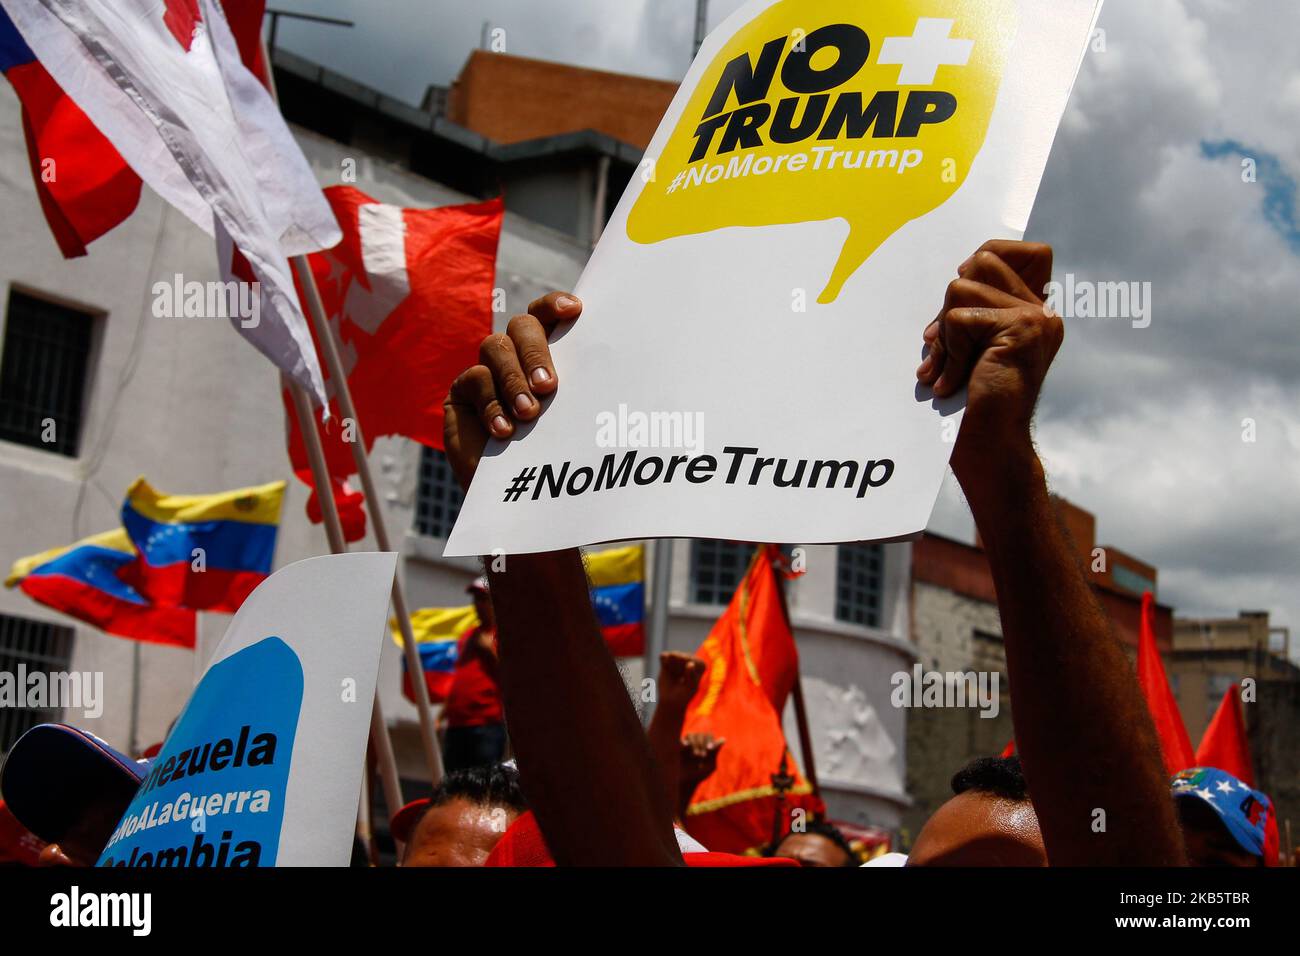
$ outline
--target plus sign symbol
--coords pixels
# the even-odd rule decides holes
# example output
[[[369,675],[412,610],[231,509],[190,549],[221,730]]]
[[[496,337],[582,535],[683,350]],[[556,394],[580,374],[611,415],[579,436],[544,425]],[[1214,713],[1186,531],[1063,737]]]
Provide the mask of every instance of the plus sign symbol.
[[[950,38],[954,20],[937,18],[918,18],[914,32],[910,37],[888,37],[884,39],[877,62],[881,65],[896,65],[900,66],[897,84],[901,86],[933,84],[939,67],[947,65],[964,66],[968,63],[974,46],[974,40]]]

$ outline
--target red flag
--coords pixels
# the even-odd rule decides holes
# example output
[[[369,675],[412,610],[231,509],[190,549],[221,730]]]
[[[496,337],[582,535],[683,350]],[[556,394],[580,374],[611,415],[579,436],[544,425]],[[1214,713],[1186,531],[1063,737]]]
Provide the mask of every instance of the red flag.
[[[444,400],[455,376],[476,361],[479,344],[492,330],[492,302],[497,244],[504,211],[502,200],[429,209],[407,209],[378,202],[353,187],[335,186],[324,191],[345,235],[338,247],[308,257],[326,312],[337,337],[357,415],[368,446],[379,436],[400,435],[441,450]],[[331,423],[322,436],[328,469],[337,483],[356,471],[341,412],[331,400]],[[290,460],[297,476],[315,489],[304,444],[286,392]],[[365,534],[360,492],[352,492],[344,522],[349,541]],[[313,521],[321,520],[314,489],[307,508]]]
[[[1231,774],[1253,788],[1255,784],[1249,745],[1240,699],[1240,688],[1235,684],[1228,688],[1195,753],[1195,766],[1216,768]]]
[[[141,180],[114,147],[38,61],[4,10],[0,7],[0,71],[5,73],[21,102],[23,125],[37,197],[58,246],[65,259],[87,255],[87,245],[113,229],[134,212],[143,189]],[[265,0],[225,0],[223,6],[245,65],[265,84],[267,73],[260,42]],[[193,31],[198,8],[170,0],[163,17],[173,30]]]
[[[85,256],[86,245],[115,227],[135,210],[141,191],[141,181],[109,142],[38,61],[2,7],[0,11],[0,67],[12,85],[22,105],[22,120],[35,187],[43,212],[64,258]]]
[[[1196,765],[1195,758],[1177,703],[1169,686],[1157,646],[1154,623],[1154,597],[1148,590],[1142,597],[1137,664],[1138,677],[1148,709],[1153,721],[1167,772],[1171,777],[1179,771]]]
[[[718,756],[717,769],[697,787],[687,811],[687,830],[711,850],[741,853],[766,845],[773,837],[778,813],[782,813],[782,832],[788,829],[791,810],[800,806],[813,815],[822,808],[786,746],[780,715],[798,672],[797,650],[783,612],[772,567],[775,548],[760,547],[731,602],[696,654],[708,663],[701,685],[687,712],[682,733],[709,732],[727,741]],[[773,778],[786,773],[792,780],[783,798],[779,796]]]

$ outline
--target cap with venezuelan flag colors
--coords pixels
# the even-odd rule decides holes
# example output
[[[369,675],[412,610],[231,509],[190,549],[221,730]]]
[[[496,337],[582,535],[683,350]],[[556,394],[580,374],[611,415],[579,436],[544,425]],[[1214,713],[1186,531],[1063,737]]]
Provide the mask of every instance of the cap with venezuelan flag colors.
[[[93,804],[103,808],[103,818],[116,821],[126,810],[149,770],[149,761],[134,761],[91,733],[65,724],[42,724],[28,730],[11,748],[0,777],[0,793],[12,813],[28,830],[47,843],[58,843],[70,828],[82,821]]]
[[[1196,799],[1213,809],[1236,842],[1249,853],[1262,858],[1266,855],[1268,819],[1273,810],[1269,797],[1225,771],[1206,767],[1193,767],[1179,772],[1173,778],[1171,786],[1174,799]]]

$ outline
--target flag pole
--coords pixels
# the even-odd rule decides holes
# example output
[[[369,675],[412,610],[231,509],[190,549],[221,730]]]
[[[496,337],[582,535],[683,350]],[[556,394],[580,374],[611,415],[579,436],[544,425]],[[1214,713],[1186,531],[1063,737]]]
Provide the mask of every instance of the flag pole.
[[[355,432],[352,453],[363,488],[363,494],[380,551],[393,551],[366,455],[364,439],[331,327],[326,319],[318,288],[306,257],[293,258],[293,267],[308,297],[308,311],[331,378],[334,382],[342,414],[354,424]],[[441,781],[443,770],[426,685],[420,677],[423,671],[416,647],[403,587],[404,558],[399,550],[399,568],[393,583],[392,602],[402,635],[403,651],[415,694],[425,758],[433,787]],[[279,102],[270,52],[263,37],[261,44],[268,90],[278,108]],[[321,494],[321,479],[313,470],[317,493]],[[333,494],[326,476],[326,486],[333,511]],[[398,803],[389,809],[393,812],[402,805]]]
[[[362,774],[362,784],[359,797],[357,813],[356,830],[357,836],[365,850],[368,864],[373,867],[378,865],[377,850],[374,842],[371,815],[371,792],[370,769],[367,761],[363,761]]]
[[[314,480],[329,544],[332,554],[343,554],[348,550],[336,506],[326,464],[321,440],[307,393],[299,383],[289,380],[288,384],[291,394],[300,431],[303,435]],[[377,686],[372,703],[370,744],[378,762],[383,793],[390,815],[402,806],[400,785],[379,697]]]
[[[653,574],[651,588],[650,626],[645,645],[644,660],[644,677],[649,678],[658,674],[659,656],[666,650],[673,556],[674,539],[662,538],[654,541]],[[648,727],[656,705],[653,700],[646,704],[642,714],[644,724]]]
[[[791,695],[793,701],[805,774],[814,795],[820,797],[820,791],[810,730],[802,688],[801,675],[801,664],[797,664],[795,679],[792,686]],[[784,620],[793,637],[793,626],[790,619],[784,584],[784,580],[779,579],[775,582],[780,607]],[[772,570],[775,575],[780,565],[779,559],[772,559]]]
[[[345,553],[348,549],[339,518],[320,437],[306,392],[297,382],[289,382],[300,432],[304,439],[330,546],[333,553]],[[376,686],[372,707],[370,743],[379,765],[382,788],[390,817],[403,805],[398,774],[379,696],[379,690]],[[278,91],[274,79],[274,66],[264,37],[259,37],[264,63],[267,89],[274,103],[279,107]],[[313,279],[310,288],[319,306],[319,296]],[[394,579],[394,589],[400,585],[400,568]],[[409,630],[409,621],[404,614],[398,614]],[[306,273],[311,276],[304,256],[301,260]],[[333,345],[326,326],[325,341]],[[346,391],[346,378],[339,378],[341,385]],[[412,681],[423,691],[423,681]],[[381,543],[381,550],[392,550]]]
[[[317,284],[306,256],[292,259],[295,273],[304,291],[308,309],[344,421],[351,422],[353,433],[350,446],[378,546],[381,551],[394,551],[367,456],[365,438],[353,401],[332,328],[327,320]],[[403,652],[415,695],[425,756],[433,787],[441,781],[443,771],[426,684],[422,678],[422,665],[417,651],[400,569],[393,582],[392,603],[403,639]]]

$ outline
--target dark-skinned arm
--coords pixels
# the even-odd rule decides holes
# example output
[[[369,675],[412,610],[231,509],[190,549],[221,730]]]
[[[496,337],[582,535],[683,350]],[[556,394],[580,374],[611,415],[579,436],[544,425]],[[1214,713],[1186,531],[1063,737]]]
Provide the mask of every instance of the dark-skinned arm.
[[[992,570],[1003,628],[1016,742],[1051,865],[1179,865],[1186,859],[1154,730],[1131,663],[1089,586],[1085,573],[1051,502],[1043,469],[1032,443],[1030,424],[1043,379],[1063,337],[1063,324],[1031,289],[1044,289],[1052,271],[1050,246],[996,241],[987,244],[960,268],[939,318],[924,333],[929,353],[916,374],[943,397],[969,384],[967,409],[951,464],[970,505]],[[1097,810],[1105,811],[1105,830],[1094,830]]]
[[[504,571],[487,571],[496,618],[499,685],[523,789],[553,858],[561,865],[620,866],[682,865],[673,829],[672,813],[642,727],[597,623],[580,552],[570,551],[507,556]],[[582,310],[576,298],[556,293],[532,303],[529,315],[512,318],[506,335],[489,336],[480,348],[480,364],[464,372],[453,385],[445,406],[445,448],[461,487],[468,488],[489,434],[506,440],[514,434],[516,422],[533,420],[542,411],[538,398],[554,392],[557,382],[546,335],[557,323],[575,320]]]

